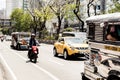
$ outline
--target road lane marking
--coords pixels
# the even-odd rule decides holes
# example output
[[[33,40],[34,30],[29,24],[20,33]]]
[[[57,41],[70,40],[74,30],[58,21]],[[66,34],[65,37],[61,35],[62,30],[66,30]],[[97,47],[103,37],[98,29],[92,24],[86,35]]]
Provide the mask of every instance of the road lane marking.
[[[0,53],[0,57],[3,62],[3,63],[6,67],[10,73],[13,79],[11,80],[17,80],[16,76],[15,75],[11,69],[8,65],[7,63],[1,54]]]
[[[65,65],[61,63],[53,60],[51,59],[47,60],[54,63],[55,63],[62,66]]]
[[[33,64],[32,65],[34,66],[48,75],[52,78],[54,79],[52,80],[60,80],[58,78],[51,73],[41,67],[37,66],[39,65]],[[27,59],[22,56],[19,54],[18,54],[15,52],[11,50],[11,51],[17,55],[21,58],[26,61]],[[11,48],[6,47],[9,49]]]

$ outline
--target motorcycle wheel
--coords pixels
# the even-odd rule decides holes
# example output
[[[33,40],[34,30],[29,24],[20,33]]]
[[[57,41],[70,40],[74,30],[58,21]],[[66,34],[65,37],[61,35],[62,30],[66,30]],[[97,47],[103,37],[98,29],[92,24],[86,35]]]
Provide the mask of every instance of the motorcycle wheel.
[[[31,63],[32,61],[32,59],[30,58]]]
[[[37,58],[34,58],[34,63],[38,62],[37,61]]]

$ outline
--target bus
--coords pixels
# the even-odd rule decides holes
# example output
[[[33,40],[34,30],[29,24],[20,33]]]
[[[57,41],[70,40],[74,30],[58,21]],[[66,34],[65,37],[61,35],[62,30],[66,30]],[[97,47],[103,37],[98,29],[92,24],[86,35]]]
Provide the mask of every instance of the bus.
[[[93,16],[86,19],[87,27],[87,37],[89,40],[89,42],[88,42],[91,49],[91,52],[89,56],[90,57],[89,60],[84,62],[85,63],[84,72],[82,74],[82,80],[112,80],[120,80],[120,13],[110,13],[112,14],[108,14]]]

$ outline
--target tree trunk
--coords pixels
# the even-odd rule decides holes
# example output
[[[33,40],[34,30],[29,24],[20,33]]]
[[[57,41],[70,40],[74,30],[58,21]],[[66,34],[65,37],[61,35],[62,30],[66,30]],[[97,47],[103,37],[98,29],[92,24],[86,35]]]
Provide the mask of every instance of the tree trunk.
[[[42,35],[42,31],[46,28],[45,23],[46,25],[46,18],[44,18],[44,21],[39,23],[40,27],[39,32],[39,38],[43,38],[41,37]]]
[[[75,10],[74,9],[74,13],[80,22],[81,24],[81,30],[83,33],[84,29],[84,22],[79,16]],[[79,31],[80,31],[80,30],[79,29]]]
[[[90,8],[88,3],[87,5],[87,12],[89,18],[90,16]]]
[[[92,5],[93,1],[95,0],[89,0],[89,3],[87,5],[87,13],[89,18],[90,16],[90,9],[91,5],[94,7],[93,3]],[[96,9],[94,9],[94,10],[95,10]]]
[[[57,34],[55,39],[57,40],[59,37],[59,35],[61,27],[61,21],[60,16],[57,16],[58,20],[58,23]]]

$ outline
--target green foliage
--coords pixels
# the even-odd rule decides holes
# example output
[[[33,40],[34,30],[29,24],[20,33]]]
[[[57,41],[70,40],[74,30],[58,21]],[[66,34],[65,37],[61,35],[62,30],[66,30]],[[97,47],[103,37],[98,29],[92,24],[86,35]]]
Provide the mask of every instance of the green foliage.
[[[110,12],[108,13],[120,12],[120,3],[118,2],[115,3],[115,8],[113,8],[107,12]]]
[[[36,9],[35,11],[35,15],[41,19],[41,21],[44,21],[45,19],[48,20],[52,19],[54,15],[51,11],[51,9],[47,6],[44,7],[40,10]]]
[[[15,24],[12,26],[18,30],[20,30],[20,26],[21,20],[20,22],[23,12],[22,10],[17,8],[18,9],[14,9],[11,15],[12,22]]]
[[[75,29],[70,27],[66,28],[62,31],[65,32],[67,32],[65,31],[70,32],[75,31]]]
[[[65,17],[63,17],[69,19],[74,20],[75,14],[74,16],[73,10],[74,10],[76,5],[73,3],[69,4],[66,4],[65,6],[65,10],[64,8],[65,12]]]
[[[12,24],[13,23],[14,23],[13,27],[15,28],[13,29],[17,29],[14,31],[24,31],[28,30],[28,29],[30,26],[31,19],[30,14],[27,13],[22,10],[22,9],[17,8],[15,9],[14,9],[11,15]]]
[[[9,32],[9,28],[4,28],[1,30],[3,34],[8,34]]]
[[[27,31],[30,27],[30,26],[32,19],[31,21],[31,17],[28,13],[24,13],[22,16],[21,21],[21,26],[22,30]]]
[[[46,36],[45,40],[55,40],[55,37],[53,36],[48,36],[50,35]]]

